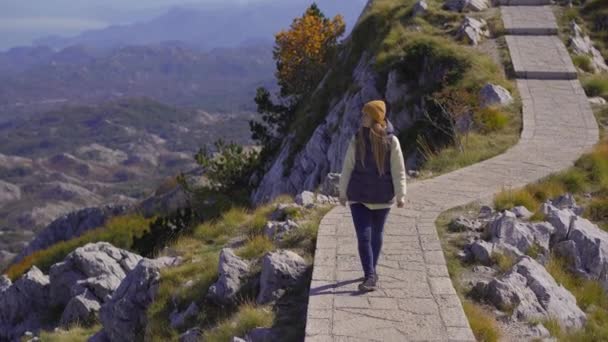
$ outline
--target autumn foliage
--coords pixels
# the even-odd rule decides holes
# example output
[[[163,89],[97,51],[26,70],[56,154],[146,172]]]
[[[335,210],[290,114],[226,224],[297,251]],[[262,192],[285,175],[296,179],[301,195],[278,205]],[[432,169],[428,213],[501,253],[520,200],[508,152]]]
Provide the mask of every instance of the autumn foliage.
[[[325,17],[314,3],[307,10],[302,17],[294,19],[289,30],[284,30],[275,35],[276,44],[274,50],[274,58],[277,63],[277,76],[281,89],[281,96],[302,95],[310,93],[322,78],[327,70],[328,64],[335,55],[339,37],[345,32],[345,23],[342,16],[338,15],[331,19]]]

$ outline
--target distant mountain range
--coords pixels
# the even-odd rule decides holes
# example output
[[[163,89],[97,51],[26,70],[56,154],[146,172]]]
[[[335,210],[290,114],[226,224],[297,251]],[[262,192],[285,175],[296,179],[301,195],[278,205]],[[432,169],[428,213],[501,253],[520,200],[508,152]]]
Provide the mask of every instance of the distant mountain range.
[[[107,50],[102,50],[83,45],[70,46],[57,52],[45,47],[17,48],[0,54],[0,122],[10,118],[26,116],[67,104],[91,104],[119,98],[145,96],[161,102],[182,107],[199,108],[212,112],[255,111],[253,100],[257,86],[273,86],[275,65],[272,59],[271,46],[252,45],[233,48],[215,49],[209,52],[203,52],[179,41],[140,46],[129,46]]]
[[[33,44],[58,48],[64,48],[71,45],[84,44],[101,48],[138,44],[149,44],[169,40],[179,40],[200,48],[211,49],[218,47],[232,47],[240,45],[251,40],[262,40],[266,42],[272,42],[274,34],[280,30],[288,27],[296,16],[300,16],[313,1],[307,0],[253,2],[241,5],[230,3],[224,5],[175,7],[164,14],[150,20],[127,25],[117,25],[102,29],[86,31],[74,37],[47,37],[36,40]],[[345,17],[349,30],[353,25],[367,0],[318,0],[317,3],[327,16],[332,16],[339,13]]]

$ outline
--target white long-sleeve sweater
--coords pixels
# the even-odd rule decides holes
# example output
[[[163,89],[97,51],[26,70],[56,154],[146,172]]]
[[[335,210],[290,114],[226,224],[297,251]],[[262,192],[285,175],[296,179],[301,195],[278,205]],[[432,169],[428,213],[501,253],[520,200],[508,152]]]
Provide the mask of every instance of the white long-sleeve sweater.
[[[391,172],[393,183],[395,196],[395,200],[404,199],[406,192],[406,172],[404,164],[404,160],[401,148],[400,143],[397,137],[393,136],[391,144],[390,160]],[[356,154],[355,137],[353,137],[349,144],[344,161],[339,184],[340,198],[346,198],[348,201],[346,194],[352,172],[355,166],[356,158]],[[367,207],[373,210],[377,209],[390,208],[393,204],[385,203],[362,203]],[[355,202],[349,201],[350,204]]]

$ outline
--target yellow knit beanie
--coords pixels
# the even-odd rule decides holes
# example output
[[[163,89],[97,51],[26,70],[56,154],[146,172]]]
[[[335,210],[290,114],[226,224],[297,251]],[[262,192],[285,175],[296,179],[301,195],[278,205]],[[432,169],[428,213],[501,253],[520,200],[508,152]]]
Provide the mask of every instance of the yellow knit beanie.
[[[365,104],[362,110],[362,112],[370,116],[375,122],[379,124],[384,128],[386,128],[386,123],[385,119],[386,111],[386,106],[384,101],[378,100],[374,100],[376,101],[371,101]]]

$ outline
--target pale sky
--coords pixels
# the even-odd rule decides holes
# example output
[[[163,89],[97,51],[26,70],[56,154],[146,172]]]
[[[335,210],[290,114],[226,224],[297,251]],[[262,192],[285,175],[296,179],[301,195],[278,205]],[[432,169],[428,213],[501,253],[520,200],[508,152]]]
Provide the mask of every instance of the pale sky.
[[[5,49],[12,46],[28,44],[34,39],[50,35],[75,35],[85,30],[101,28],[114,24],[125,24],[137,21],[150,19],[161,14],[171,7],[178,5],[212,6],[225,3],[245,4],[278,1],[291,1],[289,0],[0,0],[0,49]]]

